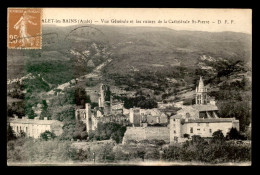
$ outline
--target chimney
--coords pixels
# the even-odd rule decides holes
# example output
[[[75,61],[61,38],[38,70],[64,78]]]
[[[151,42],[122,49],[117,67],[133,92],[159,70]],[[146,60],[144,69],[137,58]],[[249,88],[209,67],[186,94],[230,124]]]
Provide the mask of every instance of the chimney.
[[[44,117],[44,120],[48,120],[48,118],[46,117]]]

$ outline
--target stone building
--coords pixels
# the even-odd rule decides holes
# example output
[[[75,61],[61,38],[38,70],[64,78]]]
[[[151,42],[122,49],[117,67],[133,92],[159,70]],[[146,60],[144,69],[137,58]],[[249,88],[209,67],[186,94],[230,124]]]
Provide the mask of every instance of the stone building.
[[[185,140],[185,135],[190,137],[194,135],[199,135],[202,137],[212,137],[212,135],[215,131],[220,130],[223,132],[224,136],[227,134],[232,127],[239,130],[239,121],[234,118],[219,118],[217,113],[218,107],[212,102],[208,103],[207,90],[204,86],[202,78],[200,77],[199,85],[196,88],[196,105],[186,106],[180,110],[176,112],[178,113],[170,118],[170,139],[171,143],[176,142],[181,142]]]
[[[113,106],[112,107],[112,103],[111,92],[109,86],[101,84],[100,89],[100,96],[98,102],[98,106],[93,109],[91,109],[91,105],[88,103],[85,104],[85,109],[75,109],[75,119],[79,121],[83,121],[86,125],[87,132],[92,131],[96,129],[98,125],[98,123],[104,123],[111,122],[122,123],[123,125],[127,125],[129,121],[127,117],[123,114],[123,104],[118,103]]]
[[[39,138],[41,133],[48,131],[52,132],[57,136],[61,135],[63,131],[62,128],[63,125],[62,122],[55,120],[47,120],[46,116],[44,119],[45,120],[39,120],[39,117],[35,117],[34,119],[29,119],[26,117],[22,117],[22,119],[20,119],[17,117],[13,118],[11,118],[9,119],[9,123],[16,135],[18,135],[22,132],[24,132],[28,137]]]
[[[103,109],[105,115],[106,115],[111,113],[111,107],[112,101],[110,87],[106,85],[101,84],[100,89],[100,96],[98,101],[99,107]]]
[[[135,126],[140,126],[141,119],[140,108],[131,108],[130,111],[129,115],[129,119],[130,123],[134,125]]]
[[[134,107],[136,108],[130,108],[129,113],[129,119],[130,123],[134,125],[135,126],[140,126],[144,124],[145,123],[151,125],[158,124],[162,124],[167,125],[168,123],[167,115],[163,112],[156,108],[150,109],[144,109],[138,108]]]

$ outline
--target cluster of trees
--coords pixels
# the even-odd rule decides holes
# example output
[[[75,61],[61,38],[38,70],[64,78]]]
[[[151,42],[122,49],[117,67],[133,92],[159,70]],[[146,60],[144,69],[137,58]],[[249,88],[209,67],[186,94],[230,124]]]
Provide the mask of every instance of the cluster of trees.
[[[215,97],[217,101],[217,105],[219,109],[219,113],[220,117],[226,118],[230,118],[234,117],[239,120],[240,124],[240,130],[242,131],[246,131],[248,125],[250,124],[251,120],[251,105],[250,101],[252,100],[250,90],[250,84],[245,78],[241,80],[243,81],[236,81],[229,84],[225,83],[222,84],[219,91],[212,92],[208,95],[214,96]]]
[[[86,124],[85,124],[81,121],[77,121],[75,127],[75,131],[73,132],[73,136],[72,134],[74,140],[78,140],[76,139],[83,140],[87,140],[88,135],[86,129]]]
[[[240,145],[225,141],[225,138],[222,133],[218,131],[219,132],[214,133],[214,136],[212,140],[208,141],[205,140],[199,136],[193,136],[191,141],[186,141],[182,146],[176,145],[170,146],[163,150],[163,160],[172,161],[176,160],[187,161],[195,161],[211,163],[233,162],[250,161],[251,159],[251,145]]]
[[[95,131],[91,131],[89,134],[89,140],[106,140],[111,139],[115,141],[117,143],[121,143],[124,136],[125,130],[126,132],[126,127],[121,125],[117,123],[113,123],[111,122],[109,123],[98,123],[97,129]]]
[[[88,95],[87,94],[85,90],[86,89],[79,87],[81,88],[76,88],[74,93],[75,99],[75,104],[79,106],[85,106],[85,103],[91,103],[90,96]]]
[[[56,135],[50,131],[46,131],[42,133],[41,132],[40,138],[46,141],[52,139],[56,138]]]
[[[7,104],[7,115],[9,116],[18,115],[16,116],[20,117],[24,116],[25,113],[24,102],[22,101],[18,102],[15,102]]]
[[[149,99],[148,99],[144,96],[138,96],[136,97],[122,97],[122,99],[121,99],[124,103],[124,107],[128,109],[135,107],[139,107],[145,109],[157,108],[157,104],[156,100],[151,98]]]
[[[25,96],[23,92],[21,91],[23,91],[25,87],[23,83],[17,82],[15,82],[10,85],[8,85],[8,89],[10,89],[10,91],[6,94],[9,96],[13,98],[24,99]]]

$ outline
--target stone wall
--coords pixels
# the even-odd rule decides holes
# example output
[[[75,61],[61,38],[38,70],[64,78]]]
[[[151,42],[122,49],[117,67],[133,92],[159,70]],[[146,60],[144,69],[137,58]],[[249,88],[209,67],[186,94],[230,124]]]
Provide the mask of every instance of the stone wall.
[[[170,131],[168,127],[127,127],[127,129],[124,136],[123,141],[123,143],[126,143],[127,140],[134,140],[138,141],[145,140],[151,140],[155,139],[160,140],[164,140],[165,142],[169,142],[170,140]]]

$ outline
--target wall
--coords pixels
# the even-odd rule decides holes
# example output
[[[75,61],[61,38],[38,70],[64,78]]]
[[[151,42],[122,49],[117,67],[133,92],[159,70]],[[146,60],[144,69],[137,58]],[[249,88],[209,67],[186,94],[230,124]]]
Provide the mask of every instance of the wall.
[[[147,139],[150,140],[156,139],[159,140],[163,140],[167,142],[171,141],[170,140],[170,135],[169,131],[170,131],[168,127],[127,127],[127,129],[124,136],[123,143],[124,143],[128,140],[134,140],[139,141]]]

